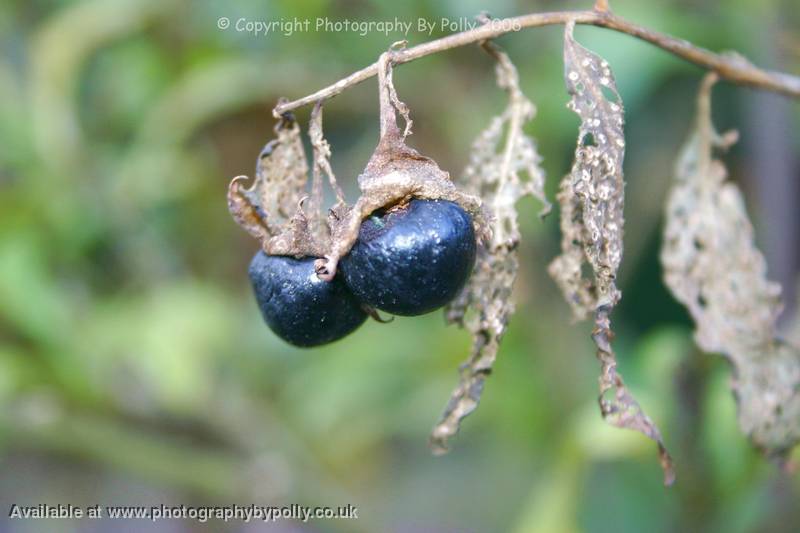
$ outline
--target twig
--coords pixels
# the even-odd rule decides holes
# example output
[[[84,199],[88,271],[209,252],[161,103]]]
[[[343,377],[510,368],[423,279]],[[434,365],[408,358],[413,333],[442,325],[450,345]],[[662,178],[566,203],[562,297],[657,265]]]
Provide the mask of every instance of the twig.
[[[497,19],[493,23],[424,43],[402,51],[397,51],[393,56],[393,63],[398,64],[409,62],[432,54],[486,40],[493,39],[517,29],[562,24],[573,21],[577,24],[592,25],[606,28],[630,35],[650,43],[688,61],[715,72],[722,78],[738,84],[769,90],[800,99],[800,77],[784,73],[760,69],[738,54],[730,53],[717,54],[683,40],[636,25],[607,11],[565,11],[524,15],[505,19]],[[297,100],[279,103],[272,112],[277,117],[287,112],[339,94],[348,88],[375,76],[379,70],[376,62],[323,89]]]

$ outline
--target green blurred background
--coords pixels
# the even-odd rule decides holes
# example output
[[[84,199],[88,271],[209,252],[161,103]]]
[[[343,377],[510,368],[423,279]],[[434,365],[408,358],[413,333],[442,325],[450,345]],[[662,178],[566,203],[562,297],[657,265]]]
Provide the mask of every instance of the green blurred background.
[[[299,2],[134,0],[73,2],[6,0],[0,6],[0,504],[0,531],[258,531],[261,524],[179,522],[23,521],[6,518],[10,503],[137,504],[357,505],[359,521],[276,522],[273,531],[524,532],[799,531],[800,481],[763,460],[738,433],[726,362],[692,347],[690,320],[662,287],[657,257],[663,201],[676,153],[689,131],[700,70],[631,37],[595,28],[577,28],[576,38],[608,59],[616,73],[628,120],[626,255],[622,272],[623,301],[614,316],[621,371],[644,407],[660,426],[677,464],[677,485],[664,489],[653,443],[637,434],[604,426],[596,406],[597,371],[587,324],[572,324],[567,308],[544,270],[558,250],[557,213],[540,223],[535,201],[522,202],[522,268],[515,292],[518,305],[479,410],[468,418],[449,456],[431,457],[425,441],[457,379],[457,368],[470,349],[467,333],[445,326],[441,313],[367,325],[341,342],[315,350],[299,351],[280,342],[261,322],[245,272],[257,245],[231,221],[224,196],[231,176],[252,173],[255,157],[272,132],[271,107],[280,96],[303,96],[373,61],[398,35],[316,32],[261,36],[217,28],[217,18],[368,20],[471,19],[484,8],[497,18],[536,11],[589,8],[591,2],[323,0]],[[800,256],[800,104],[780,97],[722,84],[714,91],[717,127],[741,129],[742,140],[726,159],[732,175],[743,186],[772,277],[782,282],[793,303]],[[412,144],[457,176],[466,161],[471,140],[505,104],[494,84],[492,64],[477,48],[467,47],[415,61],[396,70],[396,88],[415,118]],[[796,1],[615,0],[611,8],[624,17],[715,50],[736,49],[764,66],[800,73],[800,21]],[[569,168],[578,119],[565,108],[559,26],[524,31],[500,39],[520,68],[523,88],[540,109],[528,130],[539,142],[552,199],[559,177]],[[378,138],[376,84],[371,80],[328,102],[324,118],[335,170],[354,200],[355,180]],[[407,37],[413,46],[430,38],[413,30]],[[791,335],[794,305],[788,306],[784,326]],[[309,108],[297,113],[305,125]]]

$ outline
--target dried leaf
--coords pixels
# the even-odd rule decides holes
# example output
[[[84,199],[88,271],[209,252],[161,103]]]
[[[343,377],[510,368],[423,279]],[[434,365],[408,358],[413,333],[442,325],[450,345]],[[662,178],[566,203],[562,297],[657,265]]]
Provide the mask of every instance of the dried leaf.
[[[307,177],[307,167],[301,139],[299,127],[290,114],[281,119],[275,127],[276,138],[265,145],[257,159],[255,180],[249,188],[244,188],[243,184],[248,178],[244,176],[238,176],[232,180],[228,193],[228,201],[229,209],[235,221],[256,238],[263,243],[277,233],[280,229],[294,214],[294,210],[302,197]]]
[[[583,318],[597,307],[604,305],[615,305],[620,296],[615,284],[615,278],[622,256],[622,249],[624,185],[622,164],[624,157],[624,110],[608,63],[577,43],[572,36],[574,24],[570,23],[566,28],[564,48],[565,80],[571,99],[567,107],[580,116],[581,122],[573,167],[561,186],[560,203],[567,206],[568,217],[562,217],[562,228],[567,246],[563,247],[565,253],[551,270],[578,318]],[[587,260],[594,273],[591,289],[582,277],[581,263]],[[607,98],[604,91],[611,95],[612,99]]]
[[[734,374],[732,388],[737,400],[740,426],[753,442],[770,456],[781,457],[800,441],[800,350],[776,338],[776,320],[781,310],[780,285],[767,280],[765,260],[754,244],[753,229],[746,212],[742,194],[736,185],[726,181],[727,173],[722,163],[713,157],[714,148],[725,149],[737,141],[736,131],[718,135],[711,121],[711,89],[717,78],[713,74],[706,77],[699,91],[697,125],[679,158],[673,186],[667,201],[664,240],[661,255],[665,281],[675,297],[686,306],[696,324],[695,339],[704,351],[722,353],[732,362]]]
[[[277,138],[266,145],[257,159],[255,181],[252,188],[245,193],[253,205],[258,207],[263,211],[265,220],[273,234],[277,233],[279,226],[294,217],[299,202],[305,196],[308,169],[306,156],[302,143],[300,129],[293,117],[283,117],[274,128]]]
[[[260,241],[262,247],[268,254],[302,257],[312,256],[319,257],[330,244],[330,221],[347,210],[343,194],[337,183],[329,162],[330,148],[322,133],[322,103],[318,102],[312,113],[309,131],[313,152],[313,176],[310,199],[306,192],[308,177],[308,167],[298,124],[291,115],[283,116],[275,127],[277,137],[266,145],[259,156],[256,167],[256,177],[248,189],[243,188],[242,184],[247,178],[241,175],[231,182],[228,193],[228,205],[233,218],[246,230]],[[327,220],[323,206],[322,172],[327,175],[338,201]]]
[[[459,296],[446,310],[448,321],[469,330],[474,340],[470,357],[460,368],[460,383],[453,392],[440,421],[433,430],[430,441],[435,452],[447,452],[447,440],[458,432],[461,421],[475,409],[479,403],[485,379],[489,374],[497,355],[501,339],[514,308],[511,293],[518,269],[517,247],[520,238],[516,207],[517,200],[525,196],[536,196],[546,205],[543,214],[551,207],[544,196],[544,176],[534,141],[523,133],[523,125],[535,116],[535,106],[520,90],[517,71],[507,55],[492,43],[485,43],[484,48],[496,59],[497,85],[508,92],[509,104],[502,114],[494,118],[472,145],[470,162],[464,171],[462,182],[467,192],[483,198],[485,208],[491,215],[491,236],[481,243],[474,271],[468,284]]]
[[[564,46],[565,82],[571,99],[567,107],[578,114],[581,120],[574,162],[570,172],[562,181],[558,198],[561,209],[562,254],[551,263],[549,272],[562,291],[576,318],[583,319],[593,313],[595,325],[592,337],[598,349],[597,356],[601,364],[599,401],[603,418],[615,426],[639,431],[657,443],[665,481],[669,486],[674,480],[674,470],[659,430],[628,391],[620,374],[611,343],[613,336],[609,315],[621,296],[615,282],[622,255],[624,187],[623,169],[624,149],[624,110],[613,75],[607,62],[577,43],[573,38],[574,22],[566,25]],[[587,274],[588,266],[591,270],[591,278]]]

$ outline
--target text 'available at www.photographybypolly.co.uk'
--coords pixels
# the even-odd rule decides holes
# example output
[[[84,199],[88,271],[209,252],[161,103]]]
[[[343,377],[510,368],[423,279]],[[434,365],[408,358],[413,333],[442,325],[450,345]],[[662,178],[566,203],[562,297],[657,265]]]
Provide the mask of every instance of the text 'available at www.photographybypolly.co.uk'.
[[[335,507],[327,506],[308,506],[296,504],[281,506],[268,506],[252,504],[246,505],[194,506],[180,505],[125,506],[103,505],[76,506],[69,504],[47,504],[25,505],[11,504],[7,516],[12,519],[135,519],[155,521],[173,519],[187,519],[203,522],[211,520],[251,522],[274,522],[280,520],[295,520],[306,522],[316,519],[357,519],[358,509],[352,505]]]

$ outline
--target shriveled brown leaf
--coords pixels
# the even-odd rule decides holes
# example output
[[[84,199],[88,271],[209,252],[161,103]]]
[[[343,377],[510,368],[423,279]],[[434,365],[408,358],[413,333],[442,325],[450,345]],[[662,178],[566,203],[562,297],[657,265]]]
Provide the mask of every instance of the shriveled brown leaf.
[[[305,190],[308,170],[299,126],[290,114],[279,120],[274,129],[276,137],[265,145],[257,159],[255,179],[249,188],[244,188],[245,176],[238,176],[232,181],[228,195],[229,208],[234,219],[256,238],[266,240],[278,233],[281,227],[293,217]]]
[[[275,127],[276,138],[265,146],[257,161],[255,178],[249,188],[244,188],[245,176],[239,176],[231,182],[228,193],[228,205],[234,220],[258,240],[268,254],[302,257],[311,256],[319,257],[330,245],[330,223],[347,212],[348,208],[330,165],[330,148],[322,133],[322,103],[318,102],[312,113],[309,128],[309,134],[313,151],[313,175],[310,196],[307,191],[308,181],[308,167],[299,126],[291,115],[283,116]],[[337,197],[337,203],[327,217],[323,205],[323,172],[327,177]]]
[[[464,417],[473,412],[479,403],[485,379],[491,371],[505,329],[514,309],[511,293],[518,269],[517,246],[520,239],[516,202],[524,196],[537,196],[545,205],[545,212],[550,209],[544,194],[544,176],[534,141],[523,132],[522,126],[535,116],[535,106],[520,90],[517,71],[507,54],[489,42],[483,47],[496,59],[497,84],[508,93],[509,103],[503,113],[492,119],[488,128],[481,133],[472,145],[470,161],[463,174],[462,183],[467,192],[483,198],[484,207],[491,217],[491,235],[481,243],[474,271],[467,286],[446,310],[447,320],[471,331],[473,342],[470,357],[460,367],[460,382],[453,392],[440,421],[433,429],[430,441],[435,452],[447,452],[448,439],[456,434]]]
[[[674,482],[674,470],[659,430],[627,389],[619,372],[611,343],[613,336],[609,316],[622,295],[616,286],[616,276],[623,254],[623,222],[624,189],[623,164],[625,146],[624,133],[624,110],[613,75],[607,62],[576,42],[573,37],[574,22],[566,25],[564,45],[565,81],[571,99],[567,107],[578,114],[581,120],[574,162],[570,172],[562,181],[558,198],[561,210],[562,252],[550,265],[549,272],[563,293],[576,318],[581,319],[593,314],[595,326],[592,337],[597,347],[597,356],[601,365],[599,402],[604,419],[618,427],[639,431],[657,443],[666,485]]]
[[[572,36],[574,24],[569,24],[565,32],[564,54],[565,68],[565,82],[571,98],[568,108],[578,114],[581,120],[574,162],[571,170],[562,183],[559,201],[569,216],[562,218],[563,241],[562,246],[563,255],[557,258],[550,272],[564,292],[577,318],[584,318],[598,306],[615,305],[620,296],[615,284],[615,278],[622,257],[624,184],[622,165],[625,151],[624,128],[624,111],[613,75],[607,62],[578,44]],[[584,277],[582,265],[585,261],[591,266],[593,275],[589,285]]]

